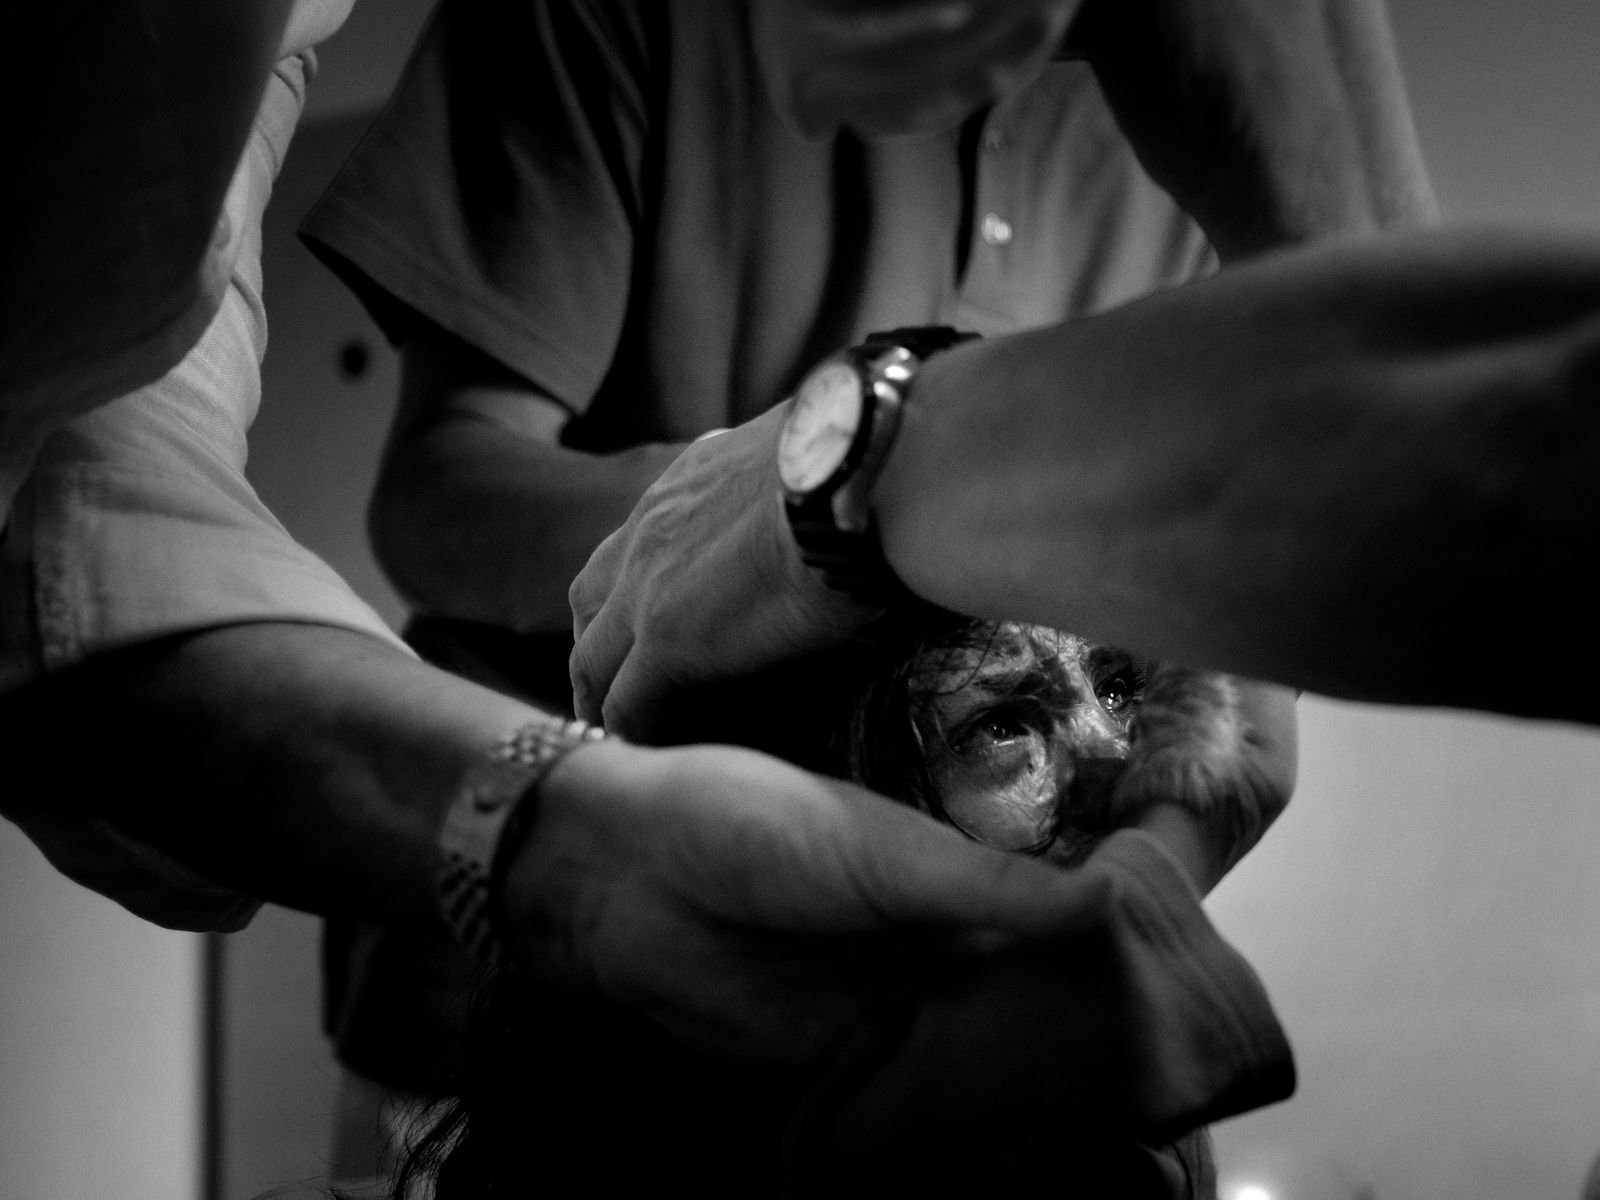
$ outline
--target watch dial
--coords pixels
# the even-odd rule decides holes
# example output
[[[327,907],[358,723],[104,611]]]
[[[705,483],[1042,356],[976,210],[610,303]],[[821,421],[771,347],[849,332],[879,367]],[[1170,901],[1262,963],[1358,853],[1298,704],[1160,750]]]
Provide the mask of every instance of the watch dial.
[[[779,441],[779,465],[782,482],[791,492],[808,493],[823,484],[845,460],[860,424],[862,403],[860,378],[855,368],[846,362],[834,361],[822,364],[804,379],[796,393]]]

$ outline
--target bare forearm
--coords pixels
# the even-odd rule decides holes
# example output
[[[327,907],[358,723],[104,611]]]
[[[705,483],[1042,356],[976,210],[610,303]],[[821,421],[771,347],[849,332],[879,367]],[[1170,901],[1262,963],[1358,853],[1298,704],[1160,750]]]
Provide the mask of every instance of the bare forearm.
[[[1600,454],[1591,388],[1600,335],[1600,251],[1591,241],[1441,237],[1362,250],[1330,249],[1247,268],[1102,318],[951,351],[928,362],[874,499],[889,561],[916,593],[962,612],[1040,621],[1180,661],[1342,696],[1594,720],[1600,711],[1581,678],[1600,661],[1593,625],[1594,585],[1581,567],[1600,532],[1594,497]],[[1485,639],[1534,636],[1557,645],[1568,670],[1553,674],[1542,654],[1497,655],[1492,671],[1469,649]]]
[[[404,347],[400,407],[368,518],[376,555],[403,594],[429,614],[498,625],[522,632],[570,631],[568,587],[599,543],[624,522],[641,496],[682,449],[680,444],[650,443],[609,455],[569,450],[560,443],[571,409],[484,353],[439,329],[423,328]]]
[[[52,5],[36,11],[32,41],[42,52],[21,57],[0,87],[0,101],[19,117],[7,150],[8,178],[28,180],[28,187],[10,189],[0,247],[0,446],[9,457],[12,439],[44,410],[63,420],[156,379],[182,357],[216,309],[222,280],[203,265],[226,193],[290,18],[291,0],[244,0],[224,5],[195,4],[186,0],[120,0],[108,3]]]
[[[320,626],[279,623],[234,626],[108,654],[0,700],[15,779],[51,779],[48,804],[73,804],[126,830],[219,884],[293,908],[416,927],[434,922],[437,827],[461,775],[477,755],[534,714],[532,709],[422,664],[366,635]],[[85,750],[85,730],[92,731],[92,753]]]
[[[1146,167],[1200,222],[1226,261],[1326,235],[1432,223],[1437,205],[1421,158],[1383,0],[1091,0],[1074,28],[1074,39],[1092,63],[1108,98]]]
[[[610,455],[596,455],[543,444],[473,420],[457,420],[435,429],[389,469],[375,504],[371,529],[381,561],[406,596],[429,613],[505,626],[523,632],[565,631],[572,627],[567,588],[600,542],[624,522],[641,495],[683,448],[676,444],[648,444]]]

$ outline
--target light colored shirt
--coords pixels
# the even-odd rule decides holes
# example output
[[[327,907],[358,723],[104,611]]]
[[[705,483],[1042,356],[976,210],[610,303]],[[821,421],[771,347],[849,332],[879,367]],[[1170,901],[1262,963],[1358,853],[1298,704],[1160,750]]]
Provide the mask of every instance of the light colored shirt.
[[[275,60],[294,59],[341,27],[354,0],[237,0],[225,6],[196,6],[189,0],[106,0],[71,21],[71,35],[6,76],[7,98],[16,97],[7,155],[10,177],[27,185],[7,189],[0,272],[0,526],[48,433],[73,417],[153,381],[177,364],[205,330],[226,291],[240,239],[217,225],[217,212],[261,77]]]
[[[227,265],[227,286],[211,323],[178,365],[157,381],[38,434],[30,473],[18,484],[0,552],[0,689],[10,689],[99,653],[169,635],[255,621],[308,622],[356,630],[401,646],[387,624],[316,556],[296,543],[245,481],[246,436],[260,402],[260,365],[268,343],[260,258],[262,215],[302,108],[310,51],[285,58],[270,76],[247,146],[233,177],[212,249],[213,260]],[[181,927],[232,928],[249,919],[257,904],[186,871],[152,848],[99,821],[15,796],[5,809],[63,872],[157,923]]]
[[[392,98],[302,229],[310,245],[357,289],[379,322],[399,337],[420,316],[521,375],[575,414],[562,436],[571,448],[608,452],[652,441],[679,441],[754,418],[782,399],[818,359],[876,329],[934,323],[990,334],[1029,329],[1102,310],[1212,269],[1213,255],[1197,227],[1141,169],[1086,64],[1060,61],[968,123],[960,128],[871,142],[847,135],[819,143],[802,139],[772,106],[753,58],[746,5],[735,0],[594,0],[498,5],[440,4]]]

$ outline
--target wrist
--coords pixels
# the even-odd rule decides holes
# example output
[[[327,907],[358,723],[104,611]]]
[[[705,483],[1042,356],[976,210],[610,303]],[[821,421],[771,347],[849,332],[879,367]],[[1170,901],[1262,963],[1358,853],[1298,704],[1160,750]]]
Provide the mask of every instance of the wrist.
[[[983,539],[970,532],[978,511],[983,508],[994,475],[984,457],[983,425],[993,423],[993,408],[981,402],[992,389],[993,376],[976,369],[973,363],[988,360],[996,343],[986,341],[962,344],[934,356],[920,366],[916,381],[916,400],[905,408],[893,447],[873,483],[870,500],[880,547],[889,569],[917,597],[957,611],[967,611],[949,585],[970,579],[976,554],[983,554]],[[960,471],[951,471],[951,463],[961,463]],[[984,410],[992,415],[975,422]]]
[[[634,859],[636,847],[620,844],[631,836],[647,835],[651,817],[637,808],[650,772],[659,769],[659,751],[647,750],[614,736],[575,747],[546,773],[535,804],[514,843],[508,844],[494,901],[495,922],[505,956],[542,981],[589,992],[596,989],[595,953],[617,864]]]
[[[786,518],[803,560],[832,588],[874,607],[884,607],[912,597],[889,566],[882,550],[872,499],[875,483],[892,453],[901,422],[924,362],[977,335],[945,326],[909,326],[870,334],[861,342],[824,359],[803,378],[788,403],[777,451]]]
[[[498,966],[508,960],[501,900],[509,867],[538,812],[546,779],[577,748],[604,738],[604,731],[586,723],[541,714],[489,747],[468,769],[449,806],[438,835],[438,912],[453,937],[479,959]]]
[[[1141,830],[1162,845],[1183,868],[1200,895],[1209,894],[1231,866],[1230,847],[1219,844],[1219,840],[1200,817],[1185,807],[1172,803],[1155,803],[1142,812],[1130,827]]]
[[[839,641],[880,613],[880,607],[827,585],[822,573],[807,561],[790,522],[784,487],[778,466],[778,445],[788,405],[781,404],[759,419],[770,424],[770,435],[763,459],[763,479],[760,501],[750,507],[750,518],[758,523],[760,542],[766,552],[755,559],[761,564],[760,595],[773,599],[791,613],[794,628],[826,631],[825,637],[784,647],[786,654],[802,654]]]

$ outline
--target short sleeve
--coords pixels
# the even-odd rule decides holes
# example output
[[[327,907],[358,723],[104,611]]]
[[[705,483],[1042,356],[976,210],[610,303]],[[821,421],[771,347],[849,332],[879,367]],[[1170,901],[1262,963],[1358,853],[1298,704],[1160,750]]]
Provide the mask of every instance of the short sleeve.
[[[11,688],[99,653],[175,634],[253,621],[317,623],[353,629],[404,648],[385,622],[315,555],[295,542],[245,480],[246,435],[260,400],[260,363],[267,332],[260,294],[261,214],[299,111],[298,69],[287,63],[275,74],[224,203],[216,256],[232,266],[218,311],[180,362],[157,381],[60,425],[43,436],[0,539],[0,689]],[[232,929],[247,921],[257,902],[196,875],[127,833],[81,812],[39,804],[33,795],[7,794],[4,808],[62,872],[158,924],[184,928]]]
[[[617,3],[489,3],[485,0],[446,0],[429,24],[389,104],[301,229],[307,244],[354,288],[392,338],[403,338],[408,321],[420,316],[488,354],[581,413],[610,367],[624,324],[636,261],[635,240],[651,171],[646,144],[666,6]]]

